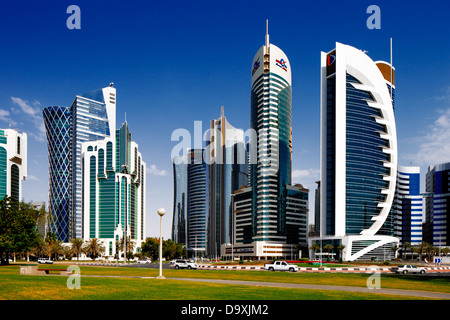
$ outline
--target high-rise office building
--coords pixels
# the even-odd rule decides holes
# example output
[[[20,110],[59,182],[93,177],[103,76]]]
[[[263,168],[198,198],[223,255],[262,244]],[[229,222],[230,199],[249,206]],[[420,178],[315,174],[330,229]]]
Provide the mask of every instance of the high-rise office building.
[[[450,230],[450,162],[428,166],[428,171],[426,175],[426,187],[425,210],[425,220],[423,226],[423,241],[439,247],[450,245],[450,240],[448,234],[448,230]]]
[[[397,187],[393,208],[394,220],[394,236],[400,239],[401,244],[408,243],[415,245],[422,242],[423,203],[423,197],[420,192],[420,167],[414,166],[398,166]]]
[[[83,143],[89,141],[96,141],[111,136],[114,140],[116,121],[116,90],[112,85],[81,95],[77,95],[71,107],[72,125],[72,204],[73,221],[72,237],[81,238],[82,234],[82,200],[81,148]]]
[[[247,185],[248,175],[248,170],[246,146],[244,138],[244,131],[234,127],[227,121],[222,108],[221,117],[211,121],[209,144],[206,149],[209,156],[209,194],[210,196],[208,234],[208,255],[211,257],[219,257],[221,254],[221,244],[231,244],[233,240],[233,232],[234,218],[232,206],[232,194],[241,187]]]
[[[70,107],[48,107],[44,109],[43,114],[46,128],[49,157],[49,174],[50,178],[49,203],[49,209],[53,220],[50,230],[56,234],[59,240],[67,242],[74,238],[82,238],[82,202],[81,147],[84,142],[95,141],[110,137],[114,139],[115,127],[116,90],[111,83],[108,87],[92,91],[82,95],[77,95]],[[70,173],[70,177],[65,176]]]
[[[251,128],[255,133],[256,137],[250,140],[249,150],[250,186],[236,191],[233,196],[234,204],[236,244],[232,246],[224,247],[224,255],[239,255],[249,258],[298,256],[298,246],[306,248],[308,204],[308,190],[299,185],[291,186],[292,130],[292,104],[291,65],[285,53],[279,48],[269,42],[268,27],[266,27],[265,44],[259,49],[253,59],[251,73]],[[251,208],[247,207],[251,201]]]
[[[187,164],[187,217],[186,226],[187,248],[188,254],[192,257],[198,257],[207,255],[207,225],[209,217],[209,178],[208,167],[205,160],[204,153],[204,149],[189,149],[187,155],[188,155]]]
[[[20,133],[14,129],[0,129],[0,198],[2,199],[6,196],[10,197],[12,201],[18,202],[22,200],[22,182],[27,176],[27,133]]]
[[[182,157],[176,156],[173,160],[173,173],[174,195],[173,213],[172,228],[171,238],[174,242],[179,243],[186,245],[186,225],[187,203],[187,164]]]
[[[71,132],[72,128],[72,118],[70,112],[70,108],[59,106],[50,106],[43,109],[43,115],[46,131],[48,151],[49,171],[49,192],[48,211],[51,216],[50,223],[48,226],[48,230],[57,236],[60,241],[67,242],[71,241],[72,213],[72,140]]]
[[[397,174],[397,139],[393,105],[395,82],[395,69],[388,63],[381,61],[374,62],[365,52],[344,44],[336,43],[336,48],[328,53],[322,52],[321,57],[321,196],[321,214],[320,237],[322,244],[331,243],[335,248],[342,243],[345,247],[342,259],[348,261],[373,258],[386,259],[392,258],[391,246],[399,244],[398,238],[377,234],[390,214],[395,194]],[[310,243],[320,239],[311,237]]]
[[[146,167],[138,148],[137,143],[131,140],[131,134],[126,122],[114,133],[115,138],[109,137],[102,140],[86,142],[82,144],[82,195],[83,239],[98,238],[104,243],[106,256],[114,256],[117,252],[117,246],[125,234],[135,243],[135,252],[140,252],[141,242],[145,240],[145,210],[146,206],[145,195],[145,177]]]
[[[291,184],[292,129],[291,124],[292,104],[291,65],[285,53],[279,48],[269,42],[268,30],[266,30],[265,44],[257,52],[252,62],[251,83],[251,129],[256,130],[256,153],[250,152],[251,183],[253,202],[253,241],[270,241],[285,242],[290,231],[286,223],[286,211],[284,197],[287,185]]]

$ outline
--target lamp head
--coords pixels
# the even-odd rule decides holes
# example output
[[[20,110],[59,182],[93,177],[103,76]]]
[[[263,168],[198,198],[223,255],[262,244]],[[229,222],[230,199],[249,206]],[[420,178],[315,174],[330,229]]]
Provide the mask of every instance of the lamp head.
[[[157,213],[162,217],[165,213],[165,209],[163,208],[159,208],[161,209],[158,209]]]

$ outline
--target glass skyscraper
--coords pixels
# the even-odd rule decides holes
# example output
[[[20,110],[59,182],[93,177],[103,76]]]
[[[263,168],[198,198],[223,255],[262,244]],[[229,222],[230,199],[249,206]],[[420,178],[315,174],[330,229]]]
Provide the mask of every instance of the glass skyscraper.
[[[257,52],[252,62],[251,79],[251,127],[256,133],[257,139],[253,142],[257,152],[252,152],[250,146],[250,184],[252,188],[252,205],[253,217],[252,225],[253,241],[265,241],[298,244],[299,229],[305,217],[304,212],[301,214],[288,212],[287,201],[293,198],[288,196],[292,191],[288,187],[291,183],[292,139],[292,103],[291,66],[287,57],[283,51],[269,42],[268,30],[266,33],[266,42]]]
[[[231,244],[233,241],[233,232],[234,218],[232,206],[232,194],[241,187],[247,185],[248,175],[248,168],[246,147],[244,137],[244,131],[234,127],[227,121],[222,108],[221,117],[211,121],[211,124],[209,144],[206,150],[210,157],[209,166],[209,179],[210,211],[208,229],[208,253],[210,257],[221,257],[221,244]]]
[[[397,139],[393,105],[395,70],[390,64],[382,61],[375,62],[362,51],[350,46],[337,43],[335,49],[327,53],[322,52],[321,63],[321,207],[321,218],[320,233],[322,240],[330,242],[335,246],[345,244],[343,260],[367,259],[374,256],[388,259],[392,253],[391,247],[398,243],[398,239],[390,236],[383,236],[378,233],[385,223],[391,211],[395,193],[397,174]]]
[[[145,209],[146,205],[145,198],[145,163],[136,143],[131,140],[131,135],[126,121],[120,129],[116,130],[115,139],[111,137],[96,141],[82,143],[82,176],[83,190],[82,195],[83,239],[98,238],[104,243],[106,256],[114,256],[117,252],[118,241],[123,238],[125,232],[130,239],[135,242],[135,251],[140,251],[141,242],[145,240]]]
[[[186,226],[187,238],[187,246],[188,254],[194,257],[205,256],[207,252],[207,224],[209,217],[209,191],[208,187],[209,181],[208,167],[204,157],[204,149],[188,149],[187,170],[187,222]]]
[[[399,237],[401,244],[408,243],[416,245],[422,242],[423,205],[423,197],[420,192],[420,167],[414,166],[398,166],[397,188],[394,203],[394,236]]]
[[[60,107],[48,107],[44,109],[43,114],[46,125],[49,156],[49,174],[50,178],[49,203],[49,209],[52,216],[54,226],[49,229],[56,233],[59,240],[66,242],[74,238],[82,238],[83,229],[82,204],[81,149],[83,142],[100,140],[109,137],[115,138],[116,89],[111,85],[82,95],[77,95],[70,108]],[[70,201],[66,202],[68,193],[71,197]],[[70,178],[66,178],[66,173],[70,173]],[[68,168],[67,161],[71,162]],[[67,205],[70,206],[67,212]]]
[[[426,206],[425,221],[423,227],[423,241],[431,244],[435,246],[450,246],[450,240],[449,233],[450,227],[450,162],[428,166],[428,171],[426,175]]]
[[[68,242],[73,238],[72,228],[74,224],[72,213],[72,139],[71,131],[72,129],[72,119],[69,107],[51,106],[43,109],[43,115],[46,131],[48,151],[49,171],[49,196],[48,209],[52,218],[49,225],[49,231],[53,233],[63,242]]]
[[[17,202],[22,201],[22,182],[27,176],[27,133],[20,133],[14,129],[0,129],[0,198],[2,199],[6,196],[10,197],[12,201]]]
[[[173,159],[173,173],[174,195],[173,213],[172,228],[172,240],[177,243],[182,243],[180,244],[186,245],[186,225],[187,203],[187,163],[179,156]]]

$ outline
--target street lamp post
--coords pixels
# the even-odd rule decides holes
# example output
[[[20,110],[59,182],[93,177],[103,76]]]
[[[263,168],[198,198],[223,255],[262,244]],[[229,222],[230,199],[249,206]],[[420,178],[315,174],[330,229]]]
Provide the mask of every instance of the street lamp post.
[[[160,264],[159,269],[159,277],[158,275],[157,279],[165,279],[164,275],[163,277],[162,274],[162,218],[165,213],[165,209],[164,208],[160,208],[157,212],[160,217],[160,240],[159,259]]]

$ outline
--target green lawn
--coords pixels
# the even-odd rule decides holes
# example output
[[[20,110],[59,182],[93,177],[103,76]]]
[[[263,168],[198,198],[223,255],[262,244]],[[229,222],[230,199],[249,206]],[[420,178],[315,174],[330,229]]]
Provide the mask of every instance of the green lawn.
[[[26,300],[30,299],[53,300],[79,299],[100,300],[124,300],[243,300],[340,300],[411,299],[407,297],[389,295],[356,293],[337,291],[275,288],[207,283],[200,283],[180,281],[168,279],[164,280],[150,279],[94,277],[81,277],[81,289],[68,289],[66,283],[68,278],[59,276],[33,276],[19,275],[19,266],[2,266],[0,270],[0,299]],[[163,274],[168,278],[173,277],[260,281],[359,286],[365,286],[369,274],[289,273],[272,273],[261,271],[190,270],[164,270]],[[391,288],[445,292],[450,292],[448,278],[431,278],[427,280],[412,276],[382,275],[381,284],[382,288]],[[144,277],[156,277],[160,272],[156,269],[150,269],[115,267],[91,267],[81,266],[81,275],[139,276]],[[53,268],[62,268],[60,264],[51,266]]]

